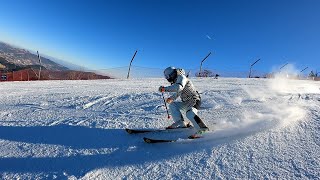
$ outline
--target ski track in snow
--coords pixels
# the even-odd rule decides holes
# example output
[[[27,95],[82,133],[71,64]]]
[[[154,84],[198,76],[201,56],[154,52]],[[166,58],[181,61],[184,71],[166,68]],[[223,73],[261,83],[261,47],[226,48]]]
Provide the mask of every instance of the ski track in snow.
[[[319,82],[296,80],[236,79],[228,78],[214,79],[192,79],[201,95],[203,101],[200,115],[212,131],[204,135],[205,138],[194,140],[180,140],[176,143],[158,144],[147,144],[142,141],[143,136],[158,138],[176,138],[188,136],[193,130],[180,131],[173,133],[156,133],[129,135],[122,129],[127,128],[158,128],[170,125],[172,120],[166,120],[166,114],[161,94],[156,92],[158,86],[167,83],[162,79],[107,80],[87,81],[58,81],[16,82],[0,83],[0,89],[5,93],[1,95],[0,104],[0,179],[101,179],[149,179],[153,178],[178,179],[272,179],[319,179],[320,175],[320,122],[320,97]]]

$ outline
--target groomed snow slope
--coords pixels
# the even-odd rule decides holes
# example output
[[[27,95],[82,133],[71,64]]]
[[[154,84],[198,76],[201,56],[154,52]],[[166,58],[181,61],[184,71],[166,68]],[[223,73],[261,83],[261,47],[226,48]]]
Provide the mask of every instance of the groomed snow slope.
[[[162,144],[147,144],[142,141],[143,136],[158,138],[174,138],[187,136],[193,130],[179,131],[172,133],[153,133],[141,135],[128,135],[123,128],[156,128],[168,126],[173,122],[167,119],[161,94],[157,92],[158,87],[167,83],[162,79],[107,80],[91,81],[61,81],[15,82],[0,83],[0,164],[0,179],[115,179],[260,179],[264,178],[269,179],[320,179],[320,82],[297,80],[271,79],[209,79],[192,79],[201,94],[203,102],[200,115],[212,131],[201,139]]]

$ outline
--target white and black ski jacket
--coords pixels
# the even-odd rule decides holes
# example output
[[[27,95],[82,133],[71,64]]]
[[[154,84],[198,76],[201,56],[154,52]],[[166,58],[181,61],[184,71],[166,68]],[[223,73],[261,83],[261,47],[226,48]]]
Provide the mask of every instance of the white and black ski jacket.
[[[182,102],[187,103],[185,104],[189,107],[195,106],[198,100],[199,103],[201,99],[199,94],[196,90],[192,83],[185,75],[185,73],[183,69],[176,69],[177,71],[177,76],[174,82],[171,86],[164,87],[164,90],[167,92],[174,92],[174,94],[169,98],[173,98],[171,99],[175,100],[179,97],[181,98]]]

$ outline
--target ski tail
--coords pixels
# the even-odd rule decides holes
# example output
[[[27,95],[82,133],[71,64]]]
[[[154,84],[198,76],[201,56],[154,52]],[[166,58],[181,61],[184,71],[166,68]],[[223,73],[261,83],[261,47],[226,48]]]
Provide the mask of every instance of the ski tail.
[[[165,131],[165,129],[132,129],[126,128],[125,131],[130,134],[136,134],[143,133],[154,132]]]
[[[187,140],[192,140],[202,138],[202,136],[197,136],[195,137],[191,135],[191,136],[186,137],[188,138],[171,139],[154,139],[145,137],[143,138],[144,142],[151,144],[156,143],[165,143],[176,142],[180,140],[180,141]]]
[[[187,129],[191,129],[193,128],[192,126],[188,126],[188,127],[179,128],[175,128],[169,129],[171,128],[155,129],[132,129],[126,128],[125,131],[130,134],[138,134],[142,133],[157,132],[168,132],[172,131],[173,132],[179,130]]]
[[[144,142],[149,143],[166,143],[171,142],[175,142],[178,140],[173,140],[159,139],[153,139],[145,137],[143,138]]]

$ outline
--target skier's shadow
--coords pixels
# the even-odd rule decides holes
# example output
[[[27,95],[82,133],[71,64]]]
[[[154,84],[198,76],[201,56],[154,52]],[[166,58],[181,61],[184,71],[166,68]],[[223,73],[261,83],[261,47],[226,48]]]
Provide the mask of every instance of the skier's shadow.
[[[123,142],[119,141],[120,135],[120,129],[105,129],[91,128],[79,126],[59,125],[55,126],[41,126],[27,127],[5,126],[0,126],[0,139],[4,139],[12,141],[24,142],[38,144],[43,144],[60,145],[67,146],[73,149],[99,148],[111,147],[113,146],[118,147],[116,146]]]
[[[11,143],[17,142],[17,145],[10,145],[10,147],[17,149],[9,150],[9,154],[21,153],[18,157],[0,157],[0,173],[8,172],[15,173],[41,173],[55,174],[55,176],[61,176],[65,173],[79,177],[94,169],[106,167],[121,167],[127,165],[138,164],[155,161],[190,152],[190,148],[184,148],[176,144],[168,144],[165,148],[161,148],[163,144],[153,145],[144,143],[142,140],[143,135],[129,135],[122,129],[102,129],[77,126],[60,125],[56,126],[19,127],[9,126],[0,126],[0,139],[7,140]],[[29,154],[33,151],[36,157]],[[29,142],[30,146],[25,144]],[[27,152],[26,158],[24,152]],[[86,151],[89,153],[84,153]]]

